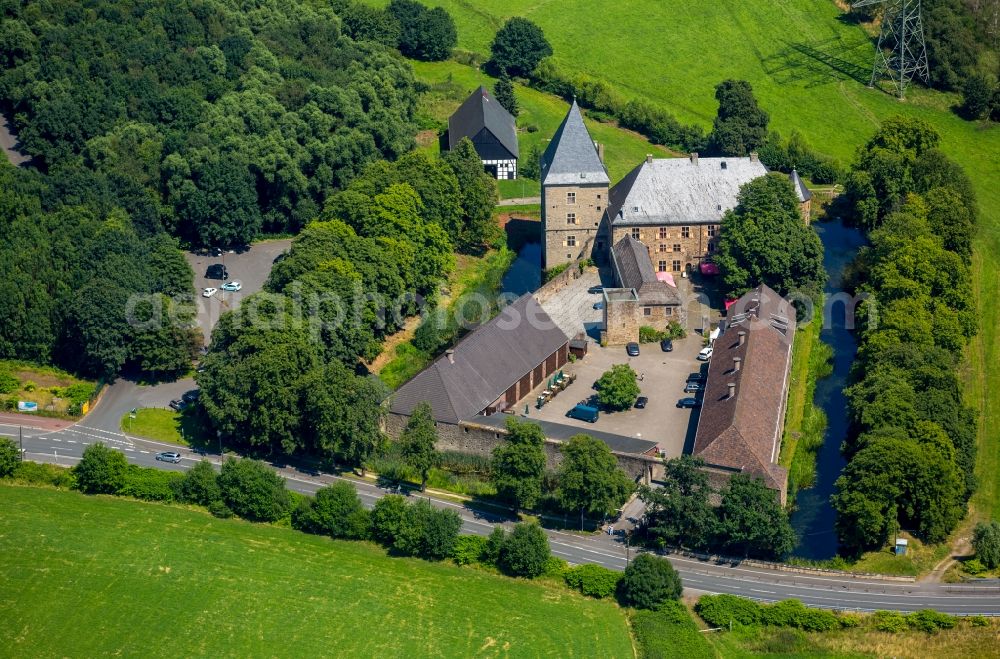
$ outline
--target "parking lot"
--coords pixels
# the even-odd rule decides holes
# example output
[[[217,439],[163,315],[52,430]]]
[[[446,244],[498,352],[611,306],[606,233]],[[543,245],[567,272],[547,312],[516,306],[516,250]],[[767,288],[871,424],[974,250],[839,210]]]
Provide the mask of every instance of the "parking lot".
[[[587,357],[565,366],[563,371],[577,374],[576,381],[553,398],[540,411],[534,405],[538,390],[523,402],[530,404],[528,417],[578,427],[583,431],[590,429],[655,441],[668,458],[679,456],[685,448],[693,443],[698,411],[675,406],[679,398],[695,395],[683,393],[688,374],[699,370],[705,363],[696,360],[696,355],[702,347],[702,337],[693,331],[685,339],[674,341],[674,351],[662,352],[658,343],[642,344],[639,357],[628,357],[624,346],[603,348],[591,342]],[[578,403],[596,400],[596,390],[592,387],[604,372],[619,363],[628,363],[642,378],[639,384],[642,395],[649,398],[646,408],[611,413],[602,411],[597,423],[590,423],[566,417],[566,413]]]
[[[187,252],[186,257],[194,272],[194,281],[198,311],[197,321],[204,334],[206,347],[210,341],[211,332],[223,312],[238,307],[243,298],[261,290],[277,257],[290,247],[291,239],[258,242],[242,252],[228,251],[219,257],[201,253]],[[212,264],[224,264],[228,272],[228,280],[206,279],[206,271]],[[239,281],[243,288],[238,292],[224,292],[221,287],[227,281]],[[210,298],[201,297],[205,287],[220,289]]]

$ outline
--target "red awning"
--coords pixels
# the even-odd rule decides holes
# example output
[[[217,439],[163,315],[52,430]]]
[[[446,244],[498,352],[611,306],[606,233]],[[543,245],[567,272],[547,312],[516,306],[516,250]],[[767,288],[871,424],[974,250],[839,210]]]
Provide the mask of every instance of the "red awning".
[[[725,309],[728,313],[728,309],[737,302],[738,302],[738,298],[730,298],[725,300],[724,305],[725,305]]]

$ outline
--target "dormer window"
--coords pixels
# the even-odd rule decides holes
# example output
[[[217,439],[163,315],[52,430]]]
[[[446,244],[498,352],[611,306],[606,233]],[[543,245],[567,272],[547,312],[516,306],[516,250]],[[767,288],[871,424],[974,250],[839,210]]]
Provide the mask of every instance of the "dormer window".
[[[633,206],[632,208],[632,212],[634,213],[638,213],[639,211],[639,207],[637,206]]]
[[[724,161],[722,161],[721,164],[721,169],[725,170],[726,168],[727,170],[727,163]]]

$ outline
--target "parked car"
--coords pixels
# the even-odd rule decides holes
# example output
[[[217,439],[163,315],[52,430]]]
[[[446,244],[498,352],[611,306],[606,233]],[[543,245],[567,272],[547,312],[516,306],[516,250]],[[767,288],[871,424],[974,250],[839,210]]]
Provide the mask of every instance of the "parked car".
[[[181,455],[176,452],[161,452],[156,454],[155,459],[159,461],[171,462],[175,464],[179,463],[181,460]]]
[[[220,288],[224,291],[231,292],[239,292],[242,288],[242,284],[238,281],[228,281]]]
[[[705,382],[705,375],[699,372],[695,373],[692,373],[687,376],[687,382]]]
[[[696,393],[700,391],[704,388],[702,383],[698,382],[687,382],[683,392],[688,393]]]
[[[707,361],[711,359],[713,352],[713,347],[709,346],[703,349],[698,353],[697,359],[701,361]]]
[[[648,397],[644,396],[639,396],[636,401],[634,407],[638,409],[644,409],[648,402]]]
[[[661,350],[664,352],[670,352],[673,350],[672,339],[663,339],[660,343]]]
[[[591,423],[595,423],[599,417],[599,410],[596,408],[591,406],[580,404],[578,404],[568,411],[566,415],[568,417]]]
[[[595,285],[597,286],[593,286],[588,289],[588,293],[593,294],[599,294],[603,292],[603,286],[601,285]]]
[[[599,301],[593,304],[593,309],[598,310],[604,309],[603,308],[603,301]]]
[[[228,280],[228,269],[222,264],[213,264],[208,266],[205,277],[208,279]]]
[[[221,257],[223,253],[223,249],[219,247],[215,247],[210,250],[211,255],[214,257]]]
[[[174,399],[176,400],[170,400],[169,407],[177,411],[183,411],[187,405],[183,400]]]
[[[627,343],[626,349],[627,355],[632,357],[639,356],[640,352],[639,344],[634,342]]]
[[[185,392],[182,396],[182,401],[188,404],[192,404],[197,401],[200,395],[200,390],[196,389]]]
[[[679,399],[676,406],[679,408],[697,408],[701,406],[701,402],[699,399],[691,397],[687,397],[685,398]]]
[[[210,298],[214,296],[218,291],[218,289],[211,287],[207,287],[203,289],[202,296],[206,298]]]

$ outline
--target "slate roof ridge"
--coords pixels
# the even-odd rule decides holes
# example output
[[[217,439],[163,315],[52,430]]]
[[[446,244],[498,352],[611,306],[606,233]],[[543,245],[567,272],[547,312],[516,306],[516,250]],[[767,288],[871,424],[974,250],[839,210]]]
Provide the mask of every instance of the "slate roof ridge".
[[[484,86],[480,84],[449,118],[449,149],[454,148],[463,136],[471,138],[485,127],[516,159],[519,155],[519,147],[517,138],[515,118],[494,98]]]
[[[789,177],[795,189],[797,196],[801,204],[812,199],[812,193],[805,185],[800,176],[794,167]]]

